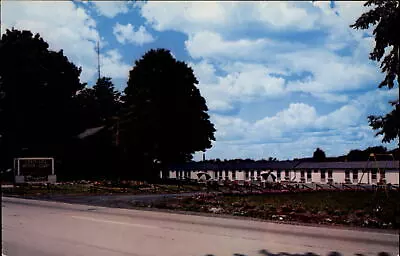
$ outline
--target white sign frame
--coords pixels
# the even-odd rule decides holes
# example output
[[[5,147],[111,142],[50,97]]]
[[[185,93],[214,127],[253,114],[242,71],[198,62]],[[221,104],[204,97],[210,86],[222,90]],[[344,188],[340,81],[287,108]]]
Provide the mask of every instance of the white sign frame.
[[[54,165],[55,161],[54,158],[50,157],[24,157],[20,158],[14,158],[14,170],[16,170],[15,183],[49,183],[53,184],[57,182]],[[26,181],[26,180],[25,176],[21,175],[20,170],[20,161],[23,160],[51,160],[51,175],[48,175],[47,180],[46,182],[42,181]]]

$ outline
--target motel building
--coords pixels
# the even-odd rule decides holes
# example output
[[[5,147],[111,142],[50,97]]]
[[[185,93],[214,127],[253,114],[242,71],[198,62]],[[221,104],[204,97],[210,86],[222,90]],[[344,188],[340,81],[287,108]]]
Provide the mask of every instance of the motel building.
[[[339,184],[368,184],[372,185],[381,184],[386,184],[399,185],[399,161],[368,161],[346,162],[310,162],[288,161],[276,161],[278,162],[252,163],[215,163],[195,162],[171,166],[167,172],[160,173],[162,179],[197,180],[207,180],[223,182],[224,181],[230,181],[242,184],[249,182],[256,183],[274,182],[283,183],[287,182],[300,183]]]

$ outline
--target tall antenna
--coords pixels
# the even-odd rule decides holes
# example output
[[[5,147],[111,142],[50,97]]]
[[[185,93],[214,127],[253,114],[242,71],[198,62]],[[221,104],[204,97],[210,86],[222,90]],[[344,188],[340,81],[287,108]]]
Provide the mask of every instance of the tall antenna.
[[[97,53],[98,69],[98,78],[99,80],[101,76],[100,65],[100,50],[99,41],[97,41],[97,48],[96,46]]]

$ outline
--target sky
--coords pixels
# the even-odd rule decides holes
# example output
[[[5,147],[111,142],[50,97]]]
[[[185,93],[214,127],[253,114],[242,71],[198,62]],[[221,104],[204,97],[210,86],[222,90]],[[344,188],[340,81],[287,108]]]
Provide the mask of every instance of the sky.
[[[368,54],[374,48],[373,30],[357,31],[348,27],[367,9],[361,1],[282,2],[198,1],[163,2],[151,1],[144,2],[124,1],[22,1],[2,0],[1,5],[1,32],[8,28],[25,29],[41,35],[49,44],[52,50],[64,49],[64,54],[76,65],[82,67],[81,81],[93,85],[97,77],[96,41],[100,42],[101,62],[101,74],[112,78],[115,85],[121,91],[125,88],[129,72],[135,61],[152,48],[168,48],[177,60],[184,61],[192,68],[199,82],[198,86],[202,95],[206,100],[211,118],[216,128],[216,139],[211,149],[206,150],[206,159],[217,158],[223,159],[242,158],[259,159],[273,157],[284,160],[302,157],[311,157],[317,147],[323,149],[328,157],[346,154],[352,149],[364,149],[370,146],[382,145],[381,140],[368,125],[367,116],[371,114],[384,114],[391,110],[388,101],[395,99],[398,89],[376,89],[383,76],[379,69],[379,64],[368,59]],[[396,148],[397,141],[390,144],[383,144],[389,149]],[[194,160],[200,160],[202,153],[195,153]]]

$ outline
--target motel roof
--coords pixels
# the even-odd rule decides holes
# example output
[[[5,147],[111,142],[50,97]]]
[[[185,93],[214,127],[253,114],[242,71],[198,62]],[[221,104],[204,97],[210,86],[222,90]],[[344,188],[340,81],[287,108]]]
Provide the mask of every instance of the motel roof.
[[[377,168],[384,169],[399,169],[399,161],[366,161],[344,162],[309,162],[287,161],[278,161],[274,162],[257,162],[245,163],[241,162],[235,163],[223,162],[219,163],[195,162],[172,165],[168,168],[171,170],[182,170],[203,171],[210,170],[214,171],[231,170],[276,170],[299,169],[373,169]]]
[[[297,169],[373,169],[377,168],[384,169],[399,169],[399,161],[357,161],[353,162],[304,162],[299,164],[294,168]]]

